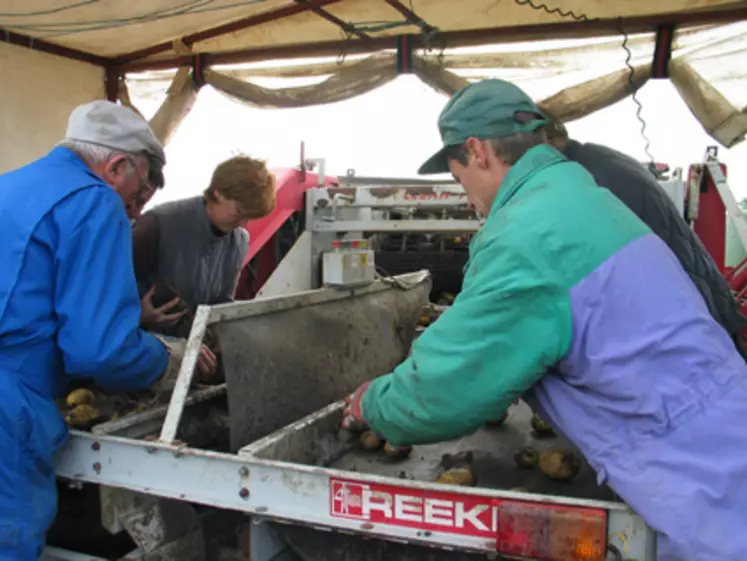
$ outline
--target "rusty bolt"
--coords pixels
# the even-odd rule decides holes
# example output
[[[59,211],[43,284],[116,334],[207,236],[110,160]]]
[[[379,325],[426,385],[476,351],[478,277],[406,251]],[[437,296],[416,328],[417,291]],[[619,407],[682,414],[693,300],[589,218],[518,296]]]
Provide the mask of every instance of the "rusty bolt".
[[[249,469],[248,468],[244,466],[239,469],[239,473],[242,478],[248,477],[249,473]]]
[[[100,462],[97,462],[93,464],[93,470],[98,474],[100,474],[101,470],[102,467]]]
[[[364,523],[361,525],[361,529],[365,530],[369,530],[373,529],[374,525],[371,523],[370,523],[366,522],[368,523]]]
[[[96,442],[93,442],[91,447],[93,451],[99,451],[101,447],[100,443]]]
[[[250,493],[248,489],[244,487],[243,486],[240,490],[239,494],[241,498],[246,500],[247,499],[249,498]]]

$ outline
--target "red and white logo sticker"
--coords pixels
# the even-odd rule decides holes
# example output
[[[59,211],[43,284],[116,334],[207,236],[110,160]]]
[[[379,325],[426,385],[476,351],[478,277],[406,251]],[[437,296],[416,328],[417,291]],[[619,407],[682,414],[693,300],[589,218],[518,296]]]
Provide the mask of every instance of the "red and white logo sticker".
[[[499,502],[492,498],[422,490],[418,489],[364,483],[348,480],[332,478],[330,482],[330,513],[333,517],[359,520],[374,523],[402,526],[486,538],[495,538],[498,527],[498,516]]]

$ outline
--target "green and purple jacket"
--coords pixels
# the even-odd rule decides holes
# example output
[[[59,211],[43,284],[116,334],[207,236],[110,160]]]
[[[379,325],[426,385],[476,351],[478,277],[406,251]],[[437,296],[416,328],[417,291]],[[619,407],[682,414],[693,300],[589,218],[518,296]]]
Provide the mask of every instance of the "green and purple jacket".
[[[743,529],[747,524],[747,430],[741,425],[747,418],[747,366],[724,329],[711,316],[702,297],[667,246],[608,190],[598,187],[589,173],[547,145],[531,149],[506,175],[486,222],[472,242],[463,288],[453,305],[414,344],[411,356],[391,373],[374,380],[362,399],[363,416],[374,431],[396,444],[416,444],[447,440],[475,432],[486,421],[500,417],[517,397],[524,396],[558,430],[578,446],[598,475],[599,484],[607,483],[659,533],[659,560],[743,560],[747,543]]]

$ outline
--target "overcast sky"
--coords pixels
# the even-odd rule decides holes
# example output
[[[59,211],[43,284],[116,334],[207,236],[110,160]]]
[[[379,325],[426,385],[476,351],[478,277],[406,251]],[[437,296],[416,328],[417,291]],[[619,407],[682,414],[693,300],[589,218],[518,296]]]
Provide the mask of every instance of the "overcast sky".
[[[344,174],[350,168],[360,175],[389,176],[416,176],[416,169],[440,144],[435,121],[447,98],[433,91],[414,76],[403,76],[370,93],[339,103],[300,109],[256,109],[230,99],[208,87],[202,88],[195,106],[167,147],[166,188],[154,198],[153,204],[197,194],[204,189],[216,164],[238,151],[266,159],[271,167],[298,166],[301,141],[305,141],[307,157],[325,157],[329,173]],[[651,146],[650,150],[657,161],[684,167],[701,161],[707,146],[717,144],[705,132],[668,81],[649,81],[639,93]],[[646,157],[633,102],[629,99],[568,125],[570,133],[575,139],[606,144],[643,161]],[[729,150],[719,147],[720,158],[727,164],[730,184],[738,199],[747,196],[747,142]],[[137,99],[133,101],[148,117],[154,113],[160,101]]]

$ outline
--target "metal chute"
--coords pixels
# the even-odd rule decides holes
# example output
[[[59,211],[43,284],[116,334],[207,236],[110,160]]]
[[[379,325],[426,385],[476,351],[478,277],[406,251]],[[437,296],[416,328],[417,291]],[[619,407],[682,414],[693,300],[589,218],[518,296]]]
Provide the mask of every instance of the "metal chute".
[[[241,310],[213,308],[219,319],[213,324],[222,348],[230,418],[230,438],[232,452],[350,393],[361,383],[388,372],[407,356],[422,307],[427,303],[431,285],[430,275],[424,271],[377,281],[369,286],[352,290],[323,289],[243,303]]]

